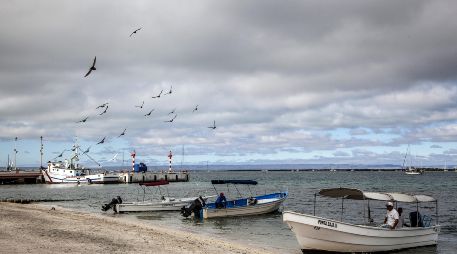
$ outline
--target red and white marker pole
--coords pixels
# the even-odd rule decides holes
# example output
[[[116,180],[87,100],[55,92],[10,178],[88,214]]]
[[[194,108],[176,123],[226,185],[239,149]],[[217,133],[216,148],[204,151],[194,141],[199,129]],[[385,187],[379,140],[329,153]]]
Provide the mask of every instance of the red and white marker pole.
[[[136,155],[135,150],[131,153],[132,161],[132,172],[134,172],[135,166],[135,157]]]
[[[173,171],[172,170],[172,166],[171,168],[172,162],[172,152],[170,151],[168,156],[169,160],[169,172]]]

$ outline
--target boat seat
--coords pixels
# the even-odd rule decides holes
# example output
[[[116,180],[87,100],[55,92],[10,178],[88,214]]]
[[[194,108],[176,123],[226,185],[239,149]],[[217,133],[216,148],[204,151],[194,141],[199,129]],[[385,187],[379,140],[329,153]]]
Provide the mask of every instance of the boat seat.
[[[423,227],[430,227],[432,221],[432,217],[425,215],[422,216]]]
[[[425,226],[423,224],[422,217],[420,213],[416,211],[412,212],[410,212],[409,217],[411,225],[411,227],[421,227]]]

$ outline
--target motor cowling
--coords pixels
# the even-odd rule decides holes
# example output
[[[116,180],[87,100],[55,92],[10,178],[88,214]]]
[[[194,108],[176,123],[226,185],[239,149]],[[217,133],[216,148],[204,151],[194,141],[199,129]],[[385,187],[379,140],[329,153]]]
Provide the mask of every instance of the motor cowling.
[[[113,211],[116,204],[121,204],[122,202],[122,200],[120,196],[116,196],[118,197],[113,198],[110,203],[106,204],[105,203],[102,207],[102,211],[107,211],[112,208],[113,208]]]
[[[188,217],[192,215],[192,213],[195,215],[200,213],[200,211],[206,204],[204,200],[200,195],[199,197],[192,202],[189,206],[183,206],[181,209],[181,215],[185,217]]]

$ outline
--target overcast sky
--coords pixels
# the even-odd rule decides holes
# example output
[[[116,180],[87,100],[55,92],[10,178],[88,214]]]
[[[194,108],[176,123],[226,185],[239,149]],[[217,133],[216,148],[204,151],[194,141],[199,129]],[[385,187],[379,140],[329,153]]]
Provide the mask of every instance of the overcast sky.
[[[168,151],[172,149],[180,163],[183,146],[185,152],[184,163],[241,164],[286,163],[382,164],[387,163],[402,164],[409,143],[414,165],[457,165],[457,21],[457,1],[443,1],[319,1],[79,1],[0,1],[0,164],[5,166],[8,154],[13,155],[14,137],[18,137],[17,165],[39,165],[39,137],[43,136],[45,144],[44,161],[52,160],[65,149],[70,149],[76,137],[84,150],[90,146],[90,155],[104,165],[120,164],[119,160],[108,161],[117,154],[117,160],[135,148],[140,160],[155,165],[166,163]],[[99,115],[103,110],[95,107],[109,101],[108,113]],[[96,70],[84,77],[96,55]],[[177,115],[172,123],[166,122],[175,115],[170,113],[174,108]],[[96,145],[105,135],[106,143]],[[162,91],[161,98],[151,98]],[[126,128],[126,135],[116,138]],[[144,102],[144,108],[133,107]],[[75,123],[87,117],[86,123]],[[129,37],[136,28],[142,29]],[[217,128],[210,130],[215,120]],[[143,116],[154,109],[149,117]]]

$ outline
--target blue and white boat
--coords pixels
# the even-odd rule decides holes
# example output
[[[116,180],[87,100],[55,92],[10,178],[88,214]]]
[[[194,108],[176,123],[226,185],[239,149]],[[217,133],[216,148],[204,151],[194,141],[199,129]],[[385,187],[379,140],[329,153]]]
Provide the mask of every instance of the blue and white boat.
[[[244,197],[236,199],[227,200],[222,207],[217,207],[215,202],[204,205],[201,211],[201,215],[199,215],[205,219],[210,218],[257,215],[271,213],[277,211],[288,196],[288,192],[277,192],[263,195]],[[227,185],[235,185],[235,188],[240,195],[241,196],[236,185],[247,185],[250,191],[249,185],[257,185],[257,182],[252,180],[212,180],[211,182],[216,191],[217,191],[214,185],[228,184]]]

